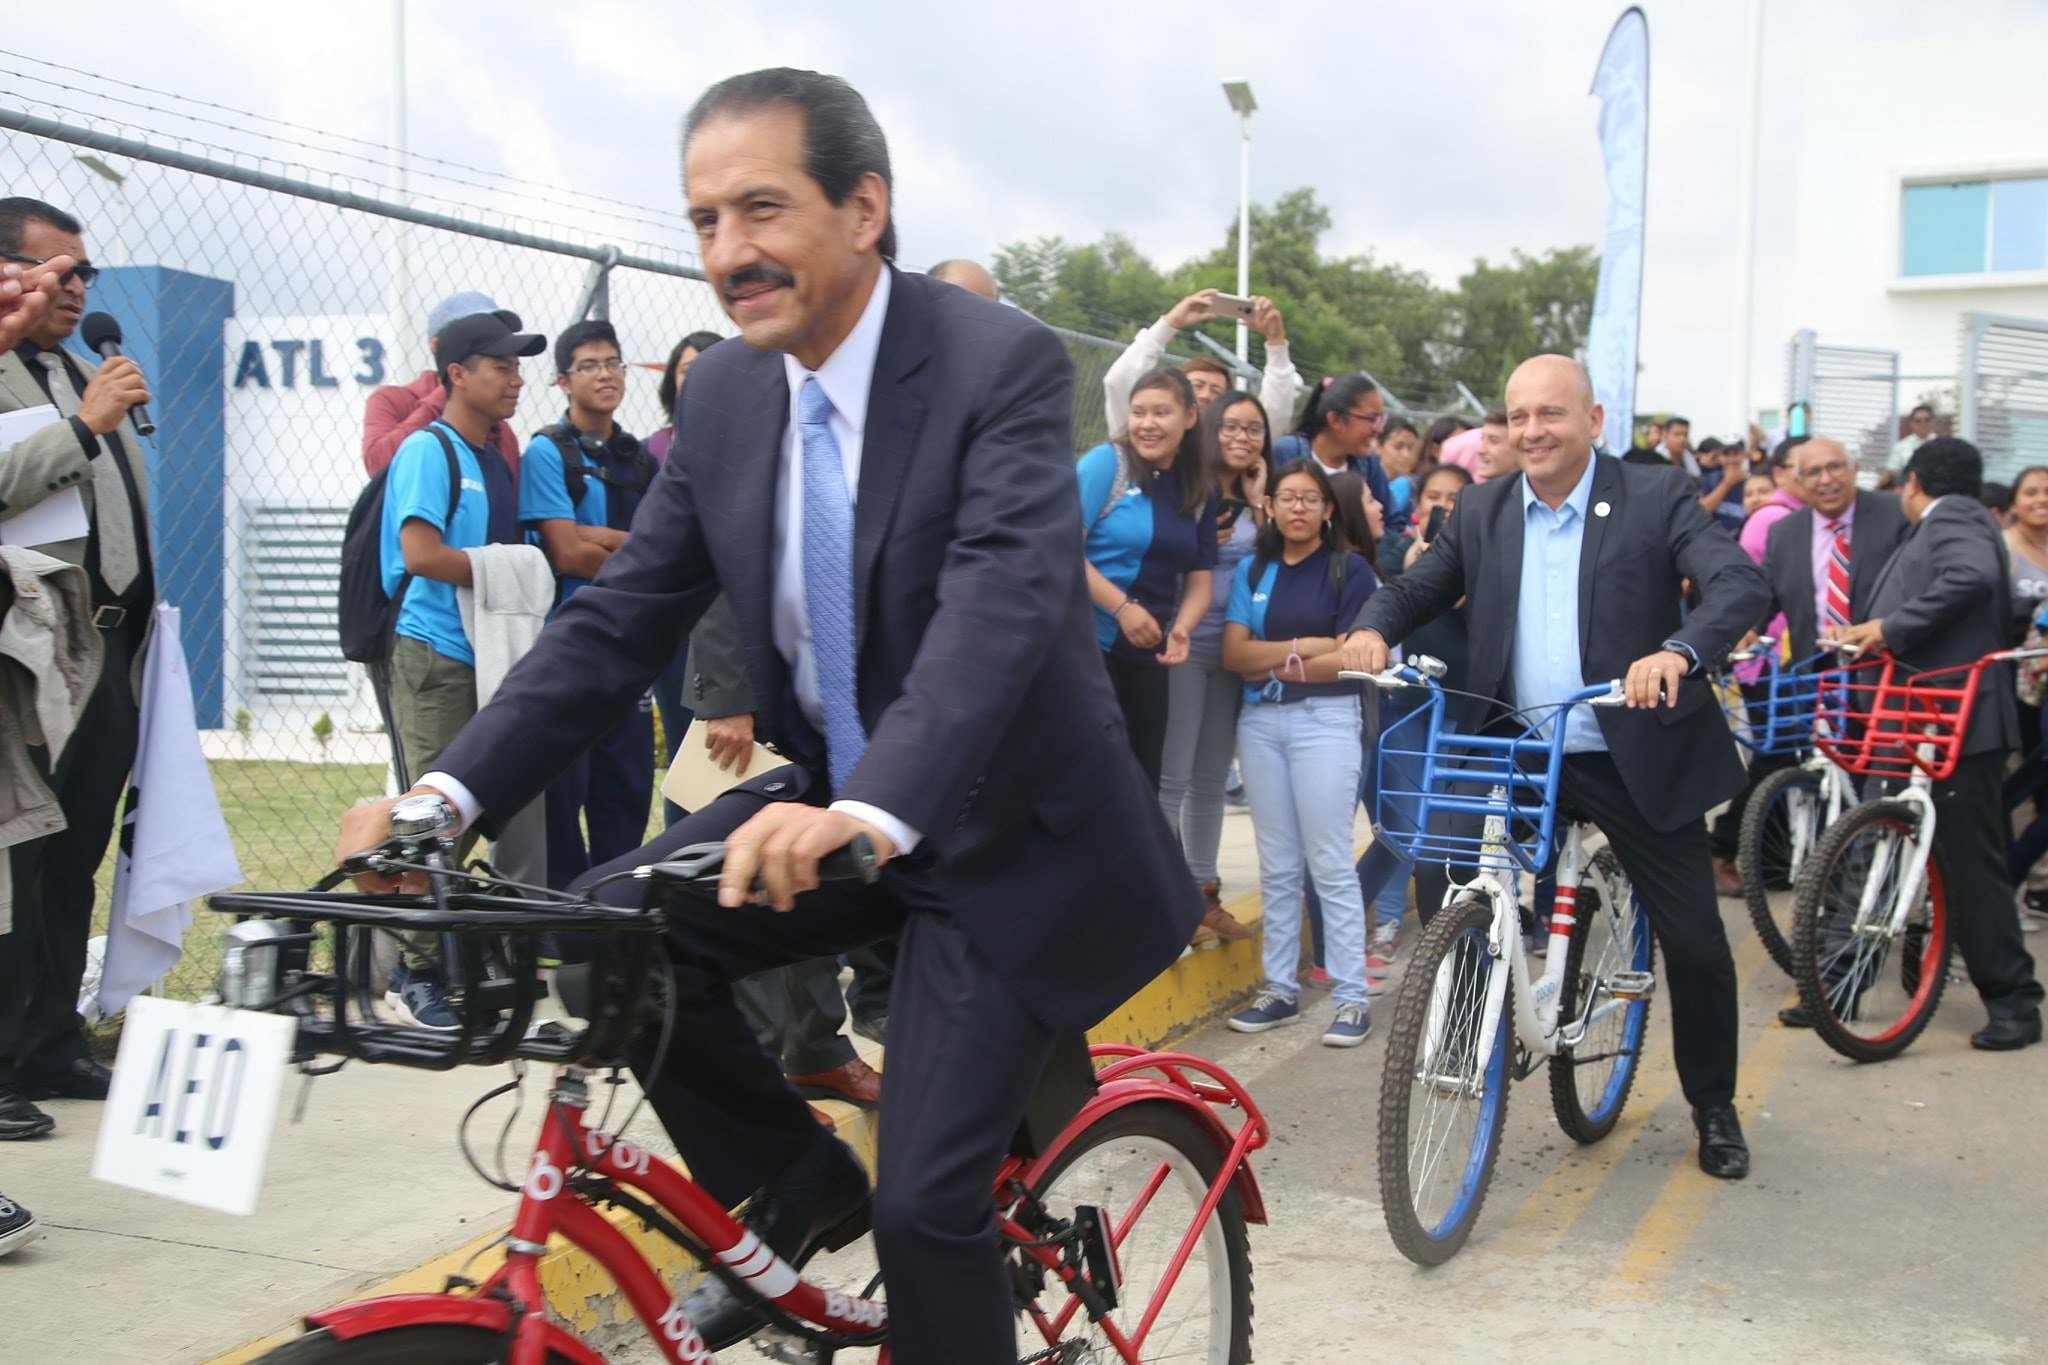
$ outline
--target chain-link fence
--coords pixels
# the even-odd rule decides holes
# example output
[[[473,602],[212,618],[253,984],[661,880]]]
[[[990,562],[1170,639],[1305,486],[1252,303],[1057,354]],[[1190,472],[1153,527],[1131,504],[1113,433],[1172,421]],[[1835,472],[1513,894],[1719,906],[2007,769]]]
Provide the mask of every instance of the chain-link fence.
[[[393,161],[381,147],[281,124],[252,139],[235,121],[140,90],[73,91],[49,79],[0,113],[0,184],[76,213],[99,277],[87,306],[115,314],[152,384],[151,513],[160,597],[180,609],[204,750],[250,885],[308,885],[329,866],[337,815],[349,802],[385,788],[388,747],[363,669],[341,659],[335,624],[336,577],[345,518],[365,483],[365,403],[381,385],[431,386],[424,318],[435,301],[457,290],[481,290],[547,335],[586,315],[609,317],[635,370],[618,421],[643,436],[665,423],[655,392],[672,347],[689,332],[732,330],[696,268],[681,210],[659,211],[486,175],[444,162]],[[1077,333],[1064,336],[1077,368],[1076,449],[1102,440],[1101,378],[1123,344]],[[530,361],[513,429],[522,441],[564,412],[549,359]],[[201,915],[163,992],[190,998],[211,984],[217,927]],[[133,106],[140,125],[106,110]]]

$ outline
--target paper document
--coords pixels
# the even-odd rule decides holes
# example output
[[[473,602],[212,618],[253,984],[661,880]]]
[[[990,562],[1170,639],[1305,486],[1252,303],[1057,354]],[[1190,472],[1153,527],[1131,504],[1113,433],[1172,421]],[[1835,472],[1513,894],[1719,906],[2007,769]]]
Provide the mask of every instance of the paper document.
[[[30,547],[83,538],[88,535],[88,522],[81,493],[76,487],[67,488],[0,521],[0,544]],[[62,420],[55,405],[44,405],[0,414],[0,449],[10,448],[47,426]]]
[[[693,732],[686,735],[673,764],[662,784],[662,796],[687,811],[699,811],[736,784],[788,763],[785,759],[759,743],[754,744],[746,758],[743,771],[718,768],[693,726]]]

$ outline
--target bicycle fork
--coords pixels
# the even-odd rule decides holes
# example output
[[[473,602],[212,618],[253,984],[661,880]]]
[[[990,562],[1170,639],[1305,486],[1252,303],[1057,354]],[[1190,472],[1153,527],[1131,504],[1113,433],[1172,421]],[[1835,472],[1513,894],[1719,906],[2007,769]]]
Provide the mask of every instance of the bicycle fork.
[[[1878,904],[1890,873],[1900,860],[1901,842],[1887,841],[1873,852],[1872,866],[1860,889],[1857,909],[1851,931],[1852,937],[1895,939],[1904,932],[1906,919],[1917,904],[1925,882],[1927,864],[1931,855],[1936,816],[1929,783],[1918,774],[1896,798],[1913,809],[1918,830],[1906,847],[1895,893],[1888,908]]]

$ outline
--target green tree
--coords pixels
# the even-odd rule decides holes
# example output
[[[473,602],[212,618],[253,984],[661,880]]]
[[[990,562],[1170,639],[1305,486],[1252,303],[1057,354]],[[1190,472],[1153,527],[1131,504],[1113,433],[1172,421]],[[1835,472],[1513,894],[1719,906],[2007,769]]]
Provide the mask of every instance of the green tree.
[[[1250,211],[1255,293],[1272,297],[1284,314],[1295,364],[1310,381],[1332,372],[1361,367],[1411,403],[1450,405],[1459,380],[1484,396],[1498,396],[1514,363],[1540,351],[1575,352],[1582,348],[1597,277],[1597,258],[1589,246],[1555,250],[1532,257],[1517,251],[1506,266],[1477,261],[1454,291],[1442,290],[1421,273],[1371,256],[1325,257],[1320,246],[1333,218],[1308,187]],[[1184,295],[1206,287],[1235,290],[1237,225],[1227,222],[1217,249],[1165,272],[1144,256],[1129,238],[1112,232],[1095,244],[1073,245],[1055,236],[1013,243],[997,251],[993,271],[1007,298],[1050,324],[1121,340],[1159,316]],[[1217,320],[1203,328],[1218,344],[1233,345],[1235,325]],[[1264,340],[1253,333],[1249,358],[1255,366],[1264,362]]]

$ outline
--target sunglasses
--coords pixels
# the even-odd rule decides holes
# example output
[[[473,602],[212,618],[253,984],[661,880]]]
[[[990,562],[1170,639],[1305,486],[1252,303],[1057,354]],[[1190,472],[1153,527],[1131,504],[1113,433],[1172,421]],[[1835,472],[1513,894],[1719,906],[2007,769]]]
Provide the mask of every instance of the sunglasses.
[[[69,285],[75,277],[89,289],[101,272],[99,268],[86,261],[68,268],[59,278],[59,286]],[[40,266],[46,264],[47,259],[9,252],[0,252],[0,259],[27,266]]]

